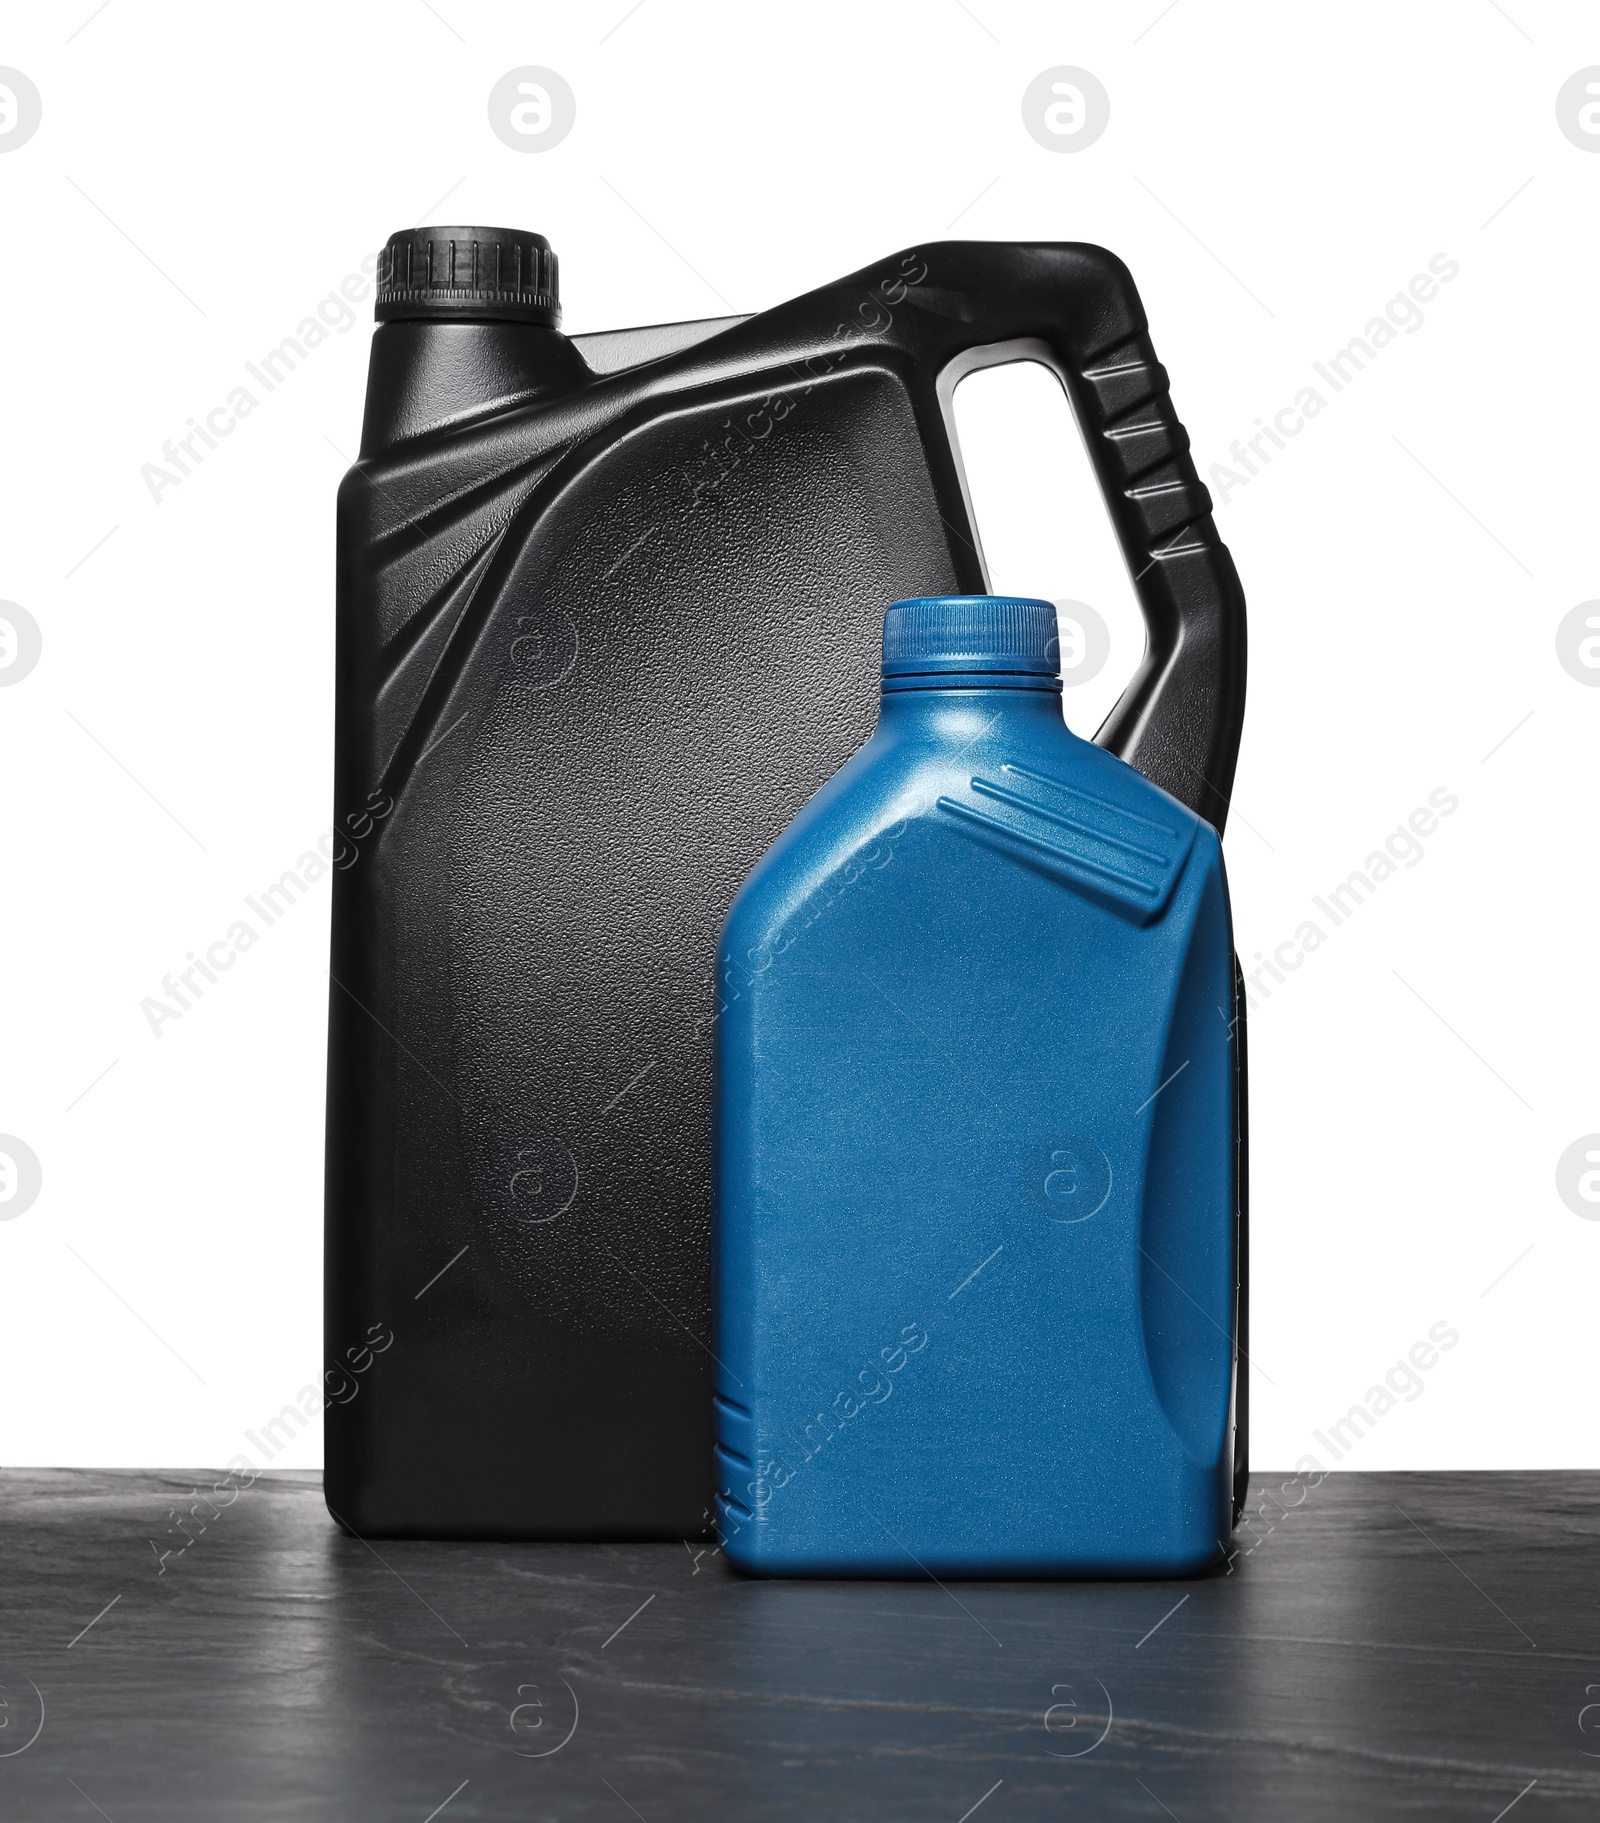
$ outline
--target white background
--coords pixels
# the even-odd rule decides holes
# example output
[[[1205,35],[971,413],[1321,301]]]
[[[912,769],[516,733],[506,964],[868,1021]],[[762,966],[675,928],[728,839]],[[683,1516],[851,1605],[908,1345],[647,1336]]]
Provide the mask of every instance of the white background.
[[[1286,1467],[1440,1319],[1461,1341],[1345,1460],[1350,1468],[1597,1465],[1592,1318],[1600,1225],[1571,1213],[1554,1189],[1558,1155],[1600,1123],[1594,1056],[1594,740],[1600,697],[1557,665],[1556,623],[1600,588],[1594,549],[1598,158],[1557,131],[1556,90],[1600,54],[1595,11],[1555,0],[1307,7],[1154,0],[1049,8],[1002,0],[772,9],[684,0],[531,9],[467,0],[255,10],[121,0],[11,5],[0,50],[43,94],[41,130],[0,162],[6,422],[0,442],[0,590],[43,626],[42,663],[0,699],[6,842],[6,1040],[0,1060],[0,1125],[40,1155],[43,1194],[0,1233],[6,1461],[59,1464],[221,1463],[319,1372],[326,881],[158,1040],[139,1007],[330,822],[335,487],[359,435],[371,304],[157,505],[140,474],[397,228],[425,219],[529,226],[553,240],[572,332],[766,307],[905,246],[956,236],[1098,241],[1130,263],[1204,475],[1442,252],[1461,274],[1283,453],[1217,508],[1251,603],[1249,712],[1227,849],[1241,953],[1273,948],[1437,786],[1461,809],[1252,1019],[1255,1461]],[[1019,102],[1032,77],[1059,63],[1093,70],[1111,95],[1110,127],[1093,147],[1060,156],[1024,132]],[[559,147],[525,156],[490,133],[489,88],[520,64],[554,67],[577,94],[577,126]],[[1051,526],[1044,574],[995,581],[1116,611],[1093,516]],[[320,1460],[313,1426],[278,1465]]]

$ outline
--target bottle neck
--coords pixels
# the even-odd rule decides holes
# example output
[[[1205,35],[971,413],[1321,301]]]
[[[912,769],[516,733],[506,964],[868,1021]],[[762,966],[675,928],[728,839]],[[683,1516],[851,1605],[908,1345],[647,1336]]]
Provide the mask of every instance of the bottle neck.
[[[965,673],[960,684],[942,682],[929,688],[920,680],[913,686],[904,679],[887,679],[880,701],[879,730],[920,739],[969,741],[988,729],[1006,725],[1066,729],[1062,711],[1061,686],[1057,680],[1040,678],[1025,685],[989,683],[979,675]]]
[[[407,319],[379,324],[373,337],[361,455],[375,458],[403,440],[575,389],[593,377],[574,345],[558,330],[522,323]]]

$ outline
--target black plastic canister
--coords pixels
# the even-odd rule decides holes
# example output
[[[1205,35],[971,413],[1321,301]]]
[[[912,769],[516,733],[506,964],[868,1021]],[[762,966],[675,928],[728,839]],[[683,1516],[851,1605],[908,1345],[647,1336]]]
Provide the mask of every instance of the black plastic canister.
[[[328,1502],[339,1521],[364,1535],[535,1538],[697,1536],[711,1521],[710,1076],[716,934],[737,886],[775,836],[872,730],[882,602],[988,588],[948,419],[955,382],[977,366],[1031,357],[1058,372],[1082,426],[1148,625],[1145,661],[1097,738],[1221,829],[1232,784],[1244,698],[1244,604],[1125,267],[1087,244],[938,243],[905,252],[759,315],[571,338],[560,333],[556,256],[537,234],[440,226],[394,236],[382,260],[363,444],[339,496],[336,816],[346,838],[334,889],[328,1114],[326,1336],[331,1387],[326,1446]]]

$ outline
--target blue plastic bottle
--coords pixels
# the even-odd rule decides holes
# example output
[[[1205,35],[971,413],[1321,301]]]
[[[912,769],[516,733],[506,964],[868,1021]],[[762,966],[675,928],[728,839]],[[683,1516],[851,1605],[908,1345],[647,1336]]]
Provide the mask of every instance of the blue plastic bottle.
[[[738,893],[722,934],[716,1101],[716,1457],[720,1524],[730,1559],[743,1571],[782,1575],[1179,1575],[1216,1561],[1230,1530],[1235,1325],[1235,1146],[1230,914],[1219,843],[1211,826],[1062,721],[1054,608],[1029,598],[951,597],[896,602],[885,614],[882,706],[877,731],[774,844]]]

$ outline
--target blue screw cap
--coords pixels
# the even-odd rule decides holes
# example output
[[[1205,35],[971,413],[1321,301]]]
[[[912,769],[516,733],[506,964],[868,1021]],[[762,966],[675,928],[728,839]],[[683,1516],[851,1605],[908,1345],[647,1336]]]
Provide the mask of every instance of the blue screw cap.
[[[885,612],[883,638],[883,677],[888,678],[945,673],[1020,673],[1052,678],[1059,674],[1059,648],[1055,606],[1044,599],[1006,596],[941,596],[912,598],[893,603]]]

